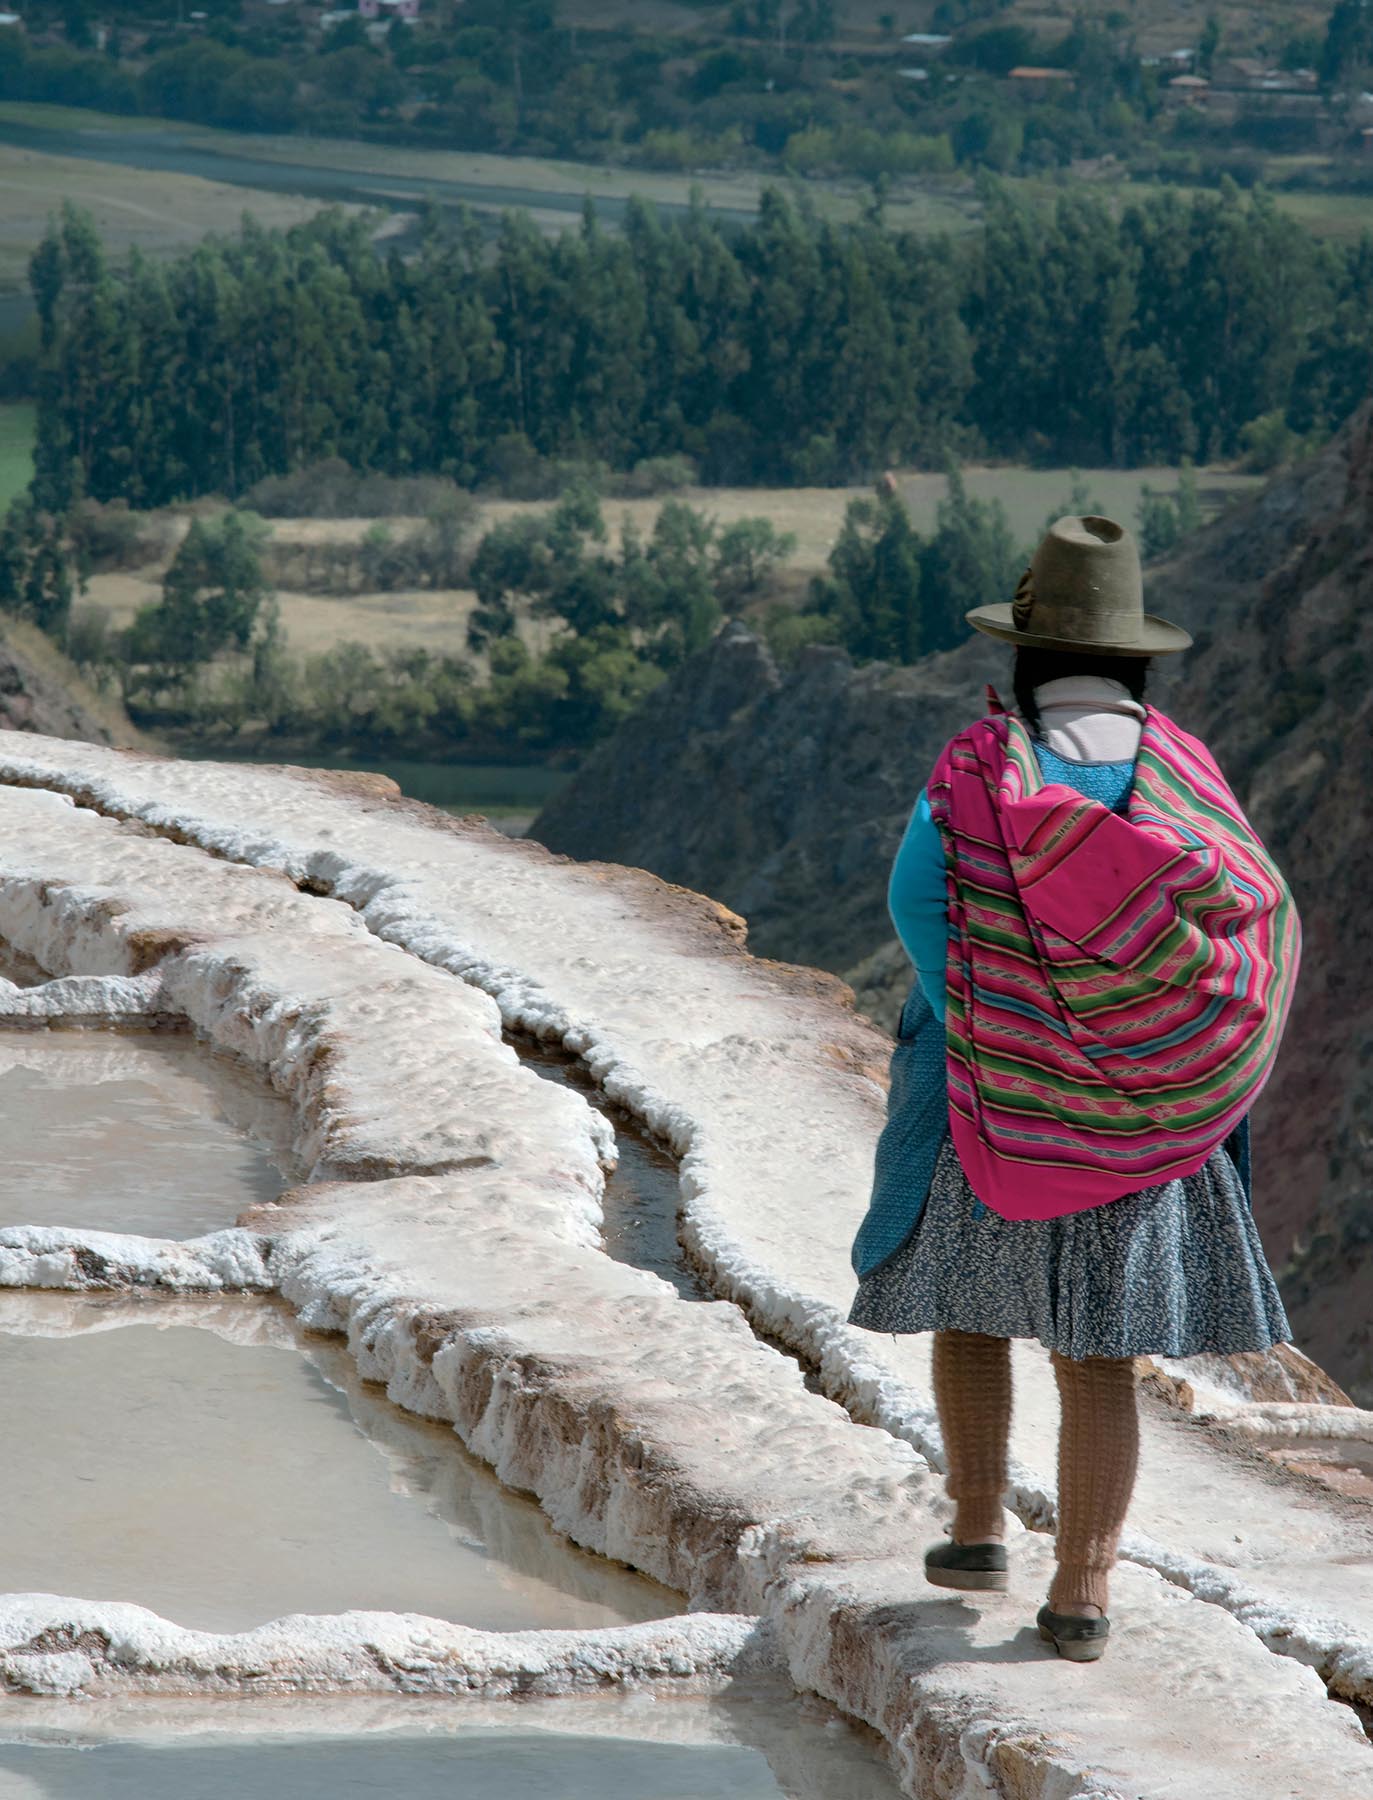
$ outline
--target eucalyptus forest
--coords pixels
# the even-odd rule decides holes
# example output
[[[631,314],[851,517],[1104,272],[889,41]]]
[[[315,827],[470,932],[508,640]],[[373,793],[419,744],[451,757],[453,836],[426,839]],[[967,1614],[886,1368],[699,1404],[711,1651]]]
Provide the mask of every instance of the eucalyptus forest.
[[[706,483],[834,483],[864,478],[892,463],[976,452],[1020,461],[1128,465],[1233,458],[1254,432],[1279,420],[1299,436],[1328,433],[1373,386],[1373,242],[1317,242],[1259,192],[1155,196],[1121,210],[1074,192],[1047,210],[987,181],[985,231],[969,243],[885,229],[879,216],[846,226],[818,220],[778,190],[766,191],[754,226],[728,231],[701,209],[669,222],[633,202],[621,233],[603,231],[589,206],[581,230],[549,238],[513,211],[490,249],[470,216],[450,232],[431,214],[417,255],[378,257],[361,222],[334,213],[284,234],[246,222],[237,239],[204,243],[175,263],[110,266],[90,225],[72,212],[43,242],[32,265],[43,340],[35,499],[59,511],[81,495],[147,507],[214,491],[234,498],[260,479],[334,456],[363,471],[446,474],[463,485],[511,474],[532,459],[592,459],[621,471],[658,456],[690,455]]]

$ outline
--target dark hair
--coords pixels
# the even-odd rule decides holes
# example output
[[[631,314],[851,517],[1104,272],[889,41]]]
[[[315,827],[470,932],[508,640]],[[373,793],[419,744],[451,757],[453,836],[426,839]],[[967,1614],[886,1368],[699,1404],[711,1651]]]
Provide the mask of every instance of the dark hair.
[[[1018,647],[1015,655],[1013,679],[1014,694],[1019,712],[1034,733],[1039,733],[1040,715],[1034,697],[1035,689],[1047,682],[1069,676],[1093,675],[1107,677],[1123,684],[1136,701],[1144,699],[1151,658],[1102,654],[1083,654],[1024,647]]]

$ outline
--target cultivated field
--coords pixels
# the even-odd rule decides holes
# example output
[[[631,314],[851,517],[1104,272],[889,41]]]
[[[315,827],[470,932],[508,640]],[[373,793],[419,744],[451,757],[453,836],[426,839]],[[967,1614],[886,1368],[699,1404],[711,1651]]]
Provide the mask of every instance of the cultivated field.
[[[150,256],[170,255],[187,250],[209,233],[236,231],[245,211],[269,228],[291,226],[316,214],[323,201],[173,173],[49,154],[0,142],[0,293],[14,293],[26,286],[28,261],[64,200],[90,212],[109,251],[118,258],[134,245]]]
[[[422,191],[405,184],[441,184],[435,198],[467,201],[475,210],[500,210],[513,204],[529,209],[542,229],[565,229],[578,215],[565,202],[585,196],[614,201],[637,195],[660,204],[685,207],[696,191],[707,207],[734,214],[752,214],[765,187],[781,184],[805,194],[821,215],[837,219],[856,218],[870,199],[870,184],[858,178],[810,179],[784,176],[777,170],[738,171],[705,169],[683,172],[661,171],[559,159],[394,146],[348,139],[241,133],[175,123],[170,129],[189,155],[219,154],[237,164],[257,163],[274,172],[263,180],[276,184],[282,169],[364,178],[376,184],[379,204],[388,183],[391,199]],[[969,177],[893,179],[886,215],[892,224],[923,231],[967,231],[974,226],[981,210]],[[73,110],[0,101],[0,126],[8,119],[28,126],[72,129]],[[169,121],[137,119],[124,122],[129,129],[169,131]],[[563,200],[563,206],[539,208],[539,197]],[[130,171],[127,179],[141,180],[142,171]]]
[[[280,589],[276,592],[291,649],[309,656],[332,648],[342,641],[357,641],[373,649],[422,647],[438,654],[466,654],[466,623],[476,599],[469,589],[436,592],[428,589],[341,596],[331,596]],[[162,564],[131,572],[96,573],[89,578],[83,603],[106,609],[115,627],[127,626],[141,607],[157,603],[161,597]],[[321,534],[337,539],[351,536],[349,529],[356,522],[360,529],[370,522],[320,521]]]
[[[518,206],[548,235],[574,226],[583,195],[612,206],[635,194],[666,208],[684,208],[694,195],[724,217],[741,220],[753,215],[764,187],[782,185],[827,219],[856,219],[871,200],[870,183],[855,177],[803,178],[776,169],[657,171],[603,163],[371,144],[356,140],[230,132],[152,118],[126,119],[27,102],[0,102],[0,141],[7,129],[42,140],[38,148],[0,146],[0,294],[22,285],[28,255],[60,198],[69,196],[91,209],[115,250],[133,242],[154,253],[182,248],[208,230],[234,229],[245,210],[268,225],[300,220],[326,204],[365,204],[393,213],[397,230],[426,197],[491,215]],[[982,211],[971,177],[959,174],[891,179],[885,213],[892,227],[963,235],[977,230]],[[1373,227],[1373,195],[1289,191],[1282,182],[1319,158],[1270,156],[1265,171],[1277,204],[1317,234],[1347,239]],[[1009,185],[1045,204],[1083,185],[1118,208],[1156,193],[1154,185],[1120,180],[1104,170],[1100,177],[1009,178]],[[1192,42],[1192,6],[1181,4],[1158,15],[1177,22],[1162,33],[1168,44]],[[128,150],[133,166],[120,164],[120,139],[156,137],[157,170],[136,166],[147,147]],[[94,161],[68,153],[92,146],[93,134],[105,134],[111,161]],[[1287,8],[1298,22],[1309,9]]]
[[[415,590],[333,596],[282,589],[277,593],[289,646],[299,654],[316,654],[350,638],[374,648],[426,648],[435,653],[465,654],[467,621],[476,599],[471,590]],[[796,536],[797,547],[778,590],[799,598],[808,577],[822,569],[842,525],[846,504],[864,488],[699,488],[684,490],[679,497],[725,525],[742,517],[763,516]],[[970,467],[964,476],[973,496],[1001,499],[1017,538],[1028,550],[1049,516],[1067,508],[1074,477],[1071,471]],[[116,626],[126,625],[140,606],[157,602],[167,557],[186,526],[187,513],[167,519],[166,554],[140,570],[91,576],[85,602],[105,608]],[[1084,471],[1091,500],[1104,511],[1133,525],[1144,486],[1171,493],[1177,485],[1176,469]],[[303,519],[271,521],[273,542],[282,547],[311,543],[358,543],[372,526],[373,520]],[[931,531],[947,485],[941,473],[898,472],[898,484],[918,530]],[[605,501],[602,505],[612,544],[617,544],[624,521],[632,518],[645,536],[651,530],[662,500]],[[1228,470],[1198,471],[1203,504],[1211,512],[1259,479]],[[480,503],[472,541],[492,524],[516,515],[547,510],[548,504],[494,500]],[[521,631],[536,649],[547,626],[526,620]],[[398,536],[414,522],[390,521]]]

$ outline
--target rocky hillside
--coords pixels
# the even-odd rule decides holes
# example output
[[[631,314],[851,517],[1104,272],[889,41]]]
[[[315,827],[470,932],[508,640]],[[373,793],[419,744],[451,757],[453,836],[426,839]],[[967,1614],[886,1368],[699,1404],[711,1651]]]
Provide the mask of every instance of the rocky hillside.
[[[528,834],[558,851],[636,865],[719,898],[748,919],[750,947],[759,954],[810,963],[845,973],[892,938],[885,906],[885,872],[934,755],[953,730],[979,711],[986,675],[999,673],[1002,659],[972,645],[904,669],[876,663],[857,669],[841,649],[812,645],[792,672],[782,674],[761,639],[736,622],[669,680],[544,808]]]
[[[1183,555],[1150,571],[1150,605],[1192,628],[1197,648],[1172,670],[1160,669],[1155,697],[1211,745],[1296,888],[1306,929],[1306,961],[1282,1066],[1257,1115],[1260,1221],[1303,1347],[1369,1402],[1373,1390],[1373,965],[1362,946],[1373,931],[1373,699],[1373,411],[1365,410],[1326,452],[1280,477],[1194,538]],[[815,649],[783,674],[755,635],[735,624],[681,670],[545,809],[529,833],[556,851],[635,864],[711,894],[747,917],[754,952],[818,964],[847,976],[869,1014],[890,1026],[910,976],[885,914],[885,877],[914,798],[941,744],[960,723],[980,713],[987,679],[1008,683],[1006,658],[986,639],[911,668],[855,667],[841,650]]]
[[[118,702],[98,693],[82,680],[75,668],[48,638],[27,622],[6,618],[0,625],[0,728],[19,730],[119,747],[137,747],[142,741]]]

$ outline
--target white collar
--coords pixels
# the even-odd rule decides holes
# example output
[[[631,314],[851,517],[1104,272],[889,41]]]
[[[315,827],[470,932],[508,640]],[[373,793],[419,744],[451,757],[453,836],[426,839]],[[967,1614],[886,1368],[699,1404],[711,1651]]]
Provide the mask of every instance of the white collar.
[[[1146,708],[1131,696],[1127,687],[1115,679],[1097,675],[1075,675],[1054,679],[1035,688],[1035,699],[1040,711],[1063,709],[1120,713],[1130,715],[1142,720],[1146,717]]]

